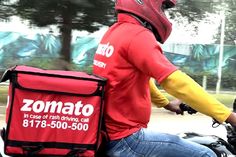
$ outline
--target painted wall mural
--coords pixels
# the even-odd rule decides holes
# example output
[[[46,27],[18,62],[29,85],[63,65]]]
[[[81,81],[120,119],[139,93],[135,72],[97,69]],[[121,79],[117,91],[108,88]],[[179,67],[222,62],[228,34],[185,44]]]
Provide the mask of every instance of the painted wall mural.
[[[164,49],[166,57],[170,60],[176,65],[183,69],[187,70],[188,72],[195,73],[216,74],[218,70],[219,60],[220,45],[213,44],[209,45],[199,44],[191,44],[193,45],[188,45],[189,49],[188,48],[189,52],[185,51],[186,54],[188,54],[188,55],[178,54],[178,52],[169,52]],[[226,71],[232,71],[232,74],[236,74],[234,71],[236,67],[236,46],[230,45],[225,45],[224,47],[222,65],[222,69]],[[187,46],[185,45],[181,45],[185,47]]]
[[[0,69],[2,70],[7,68],[11,65],[20,64],[26,64],[30,61],[44,60],[51,59],[59,57],[59,53],[61,46],[60,37],[53,34],[23,34],[15,32],[0,32]],[[174,64],[184,70],[188,72],[193,73],[200,72],[198,73],[216,74],[217,72],[219,61],[219,57],[220,45],[211,45],[195,44],[191,45],[177,44],[164,44],[163,47],[164,52],[168,59]],[[74,39],[71,45],[72,49],[71,59],[74,64],[80,67],[92,66],[92,64],[94,53],[97,47],[98,43],[100,39],[91,35],[81,37],[73,37]],[[228,45],[224,46],[223,69],[229,72],[235,73],[234,71],[236,68],[236,46],[231,46]]]

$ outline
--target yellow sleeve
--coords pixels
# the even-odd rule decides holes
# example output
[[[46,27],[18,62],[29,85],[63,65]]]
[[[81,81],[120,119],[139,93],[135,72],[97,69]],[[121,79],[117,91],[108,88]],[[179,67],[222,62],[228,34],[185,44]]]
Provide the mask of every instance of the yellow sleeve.
[[[154,105],[160,108],[161,107],[163,107],[167,105],[168,103],[169,105],[169,102],[167,98],[160,92],[156,86],[154,79],[151,78],[149,81],[150,92],[151,96],[151,100]]]
[[[170,94],[181,100],[189,105],[194,109],[204,114],[216,119],[217,121],[221,123],[225,121],[229,116],[231,114],[231,110],[217,100],[212,96],[209,94],[199,85],[192,79],[189,76],[178,70],[177,70],[161,82],[161,86]]]

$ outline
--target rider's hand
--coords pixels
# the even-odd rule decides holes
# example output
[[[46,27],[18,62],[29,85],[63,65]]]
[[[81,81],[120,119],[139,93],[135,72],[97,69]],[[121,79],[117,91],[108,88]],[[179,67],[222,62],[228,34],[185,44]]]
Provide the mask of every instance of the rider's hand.
[[[226,122],[231,124],[232,126],[236,127],[236,113],[234,112],[233,111],[227,119]]]
[[[173,99],[175,100],[171,100],[168,105],[167,104],[164,108],[172,112],[176,112],[174,113],[183,115],[183,111],[181,110],[179,106],[179,105],[183,102],[178,99]]]

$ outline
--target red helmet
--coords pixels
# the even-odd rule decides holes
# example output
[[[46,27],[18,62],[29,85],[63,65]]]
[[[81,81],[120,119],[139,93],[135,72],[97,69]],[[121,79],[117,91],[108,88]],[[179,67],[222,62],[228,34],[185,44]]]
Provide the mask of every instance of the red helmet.
[[[158,37],[157,37],[159,42],[164,43],[169,36],[172,30],[172,25],[165,15],[164,10],[170,8],[174,7],[176,4],[176,0],[116,0],[116,3],[115,8],[118,12],[121,11],[127,12],[135,15],[141,18],[147,22],[150,23],[154,30],[158,33]]]

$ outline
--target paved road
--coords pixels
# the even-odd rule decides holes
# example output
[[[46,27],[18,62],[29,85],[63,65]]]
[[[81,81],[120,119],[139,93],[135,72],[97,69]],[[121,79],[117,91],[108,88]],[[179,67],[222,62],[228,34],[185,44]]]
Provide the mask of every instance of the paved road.
[[[216,128],[212,128],[212,118],[209,117],[199,113],[192,115],[184,114],[186,115],[177,115],[174,113],[169,112],[163,109],[154,109],[152,113],[151,119],[148,127],[151,129],[156,130],[161,132],[165,132],[173,134],[177,134],[187,132],[194,132],[206,135],[216,135],[224,139],[226,139],[226,131],[224,127],[222,125]]]
[[[4,126],[5,122],[5,106],[1,104],[0,105],[0,129]]]
[[[219,128],[213,128],[211,127],[212,123],[212,119],[211,118],[206,116],[199,113],[194,115],[187,115],[189,114],[181,115],[177,115],[173,113],[167,111],[163,109],[155,109],[157,108],[153,109],[151,119],[148,127],[151,129],[156,130],[161,132],[165,132],[175,134],[186,132],[195,132],[209,135],[214,134],[221,137],[225,139],[226,135],[226,131],[224,127],[222,126],[217,127]],[[5,106],[0,106],[0,128],[2,128],[5,124]]]
[[[206,135],[216,135],[224,139],[226,139],[226,131],[223,126],[221,126],[217,128],[213,128],[211,127],[212,121],[212,119],[199,113],[194,115],[190,115],[186,114],[182,116],[183,115],[177,115],[173,113],[171,113],[163,109],[153,109],[151,119],[148,127],[153,130],[174,134],[177,134],[187,132],[194,132]],[[1,128],[6,125],[5,124],[5,107],[0,107],[0,128]],[[1,140],[0,142],[0,151],[2,154],[3,150],[3,144]]]

